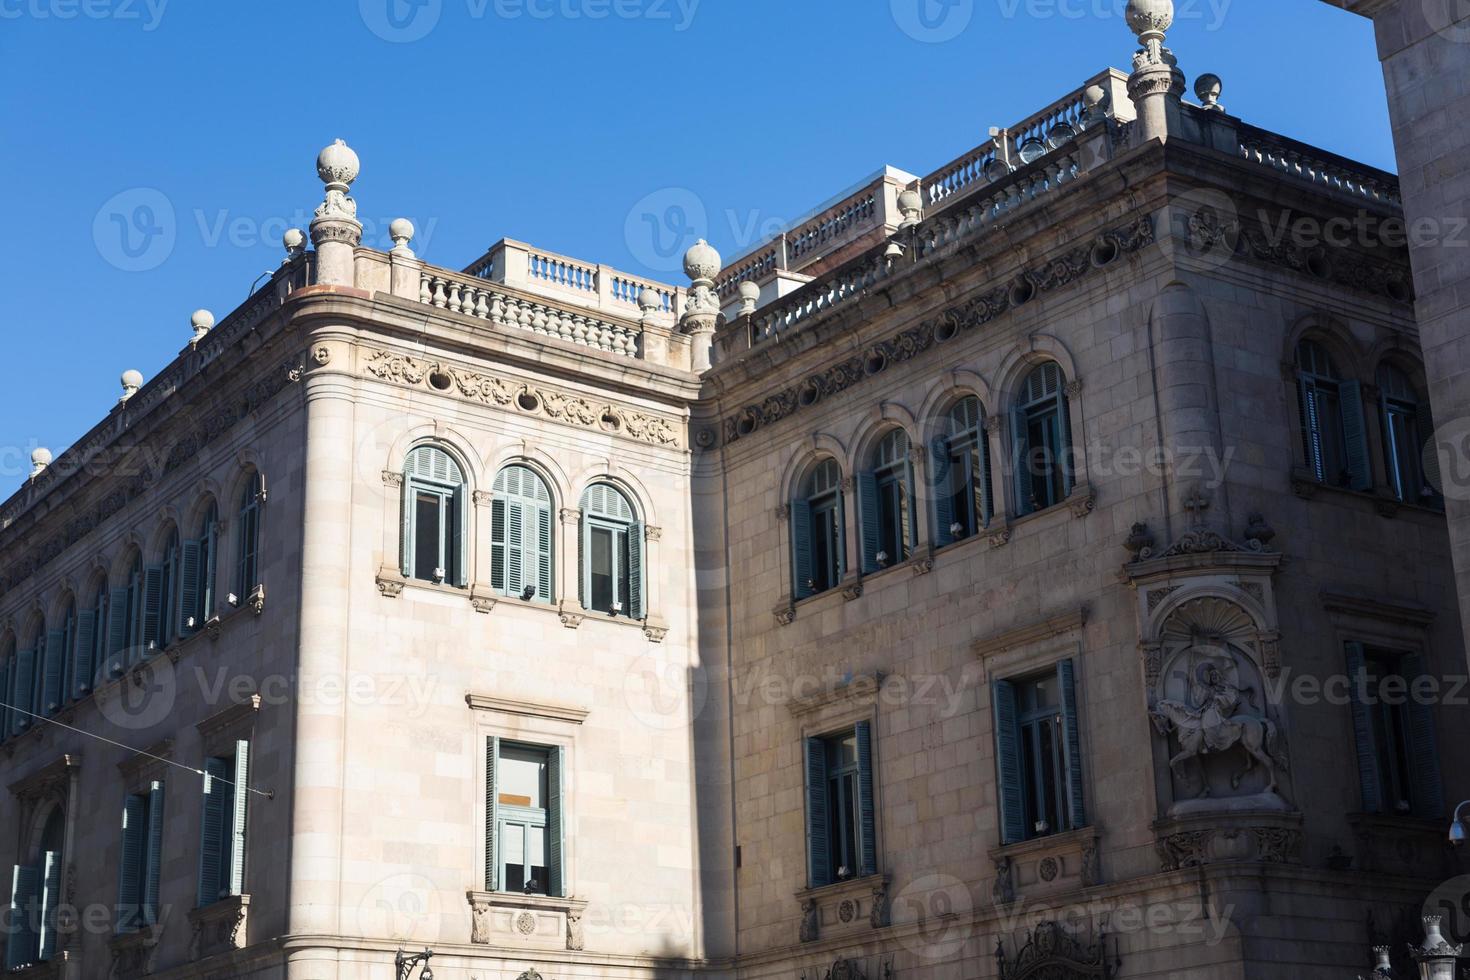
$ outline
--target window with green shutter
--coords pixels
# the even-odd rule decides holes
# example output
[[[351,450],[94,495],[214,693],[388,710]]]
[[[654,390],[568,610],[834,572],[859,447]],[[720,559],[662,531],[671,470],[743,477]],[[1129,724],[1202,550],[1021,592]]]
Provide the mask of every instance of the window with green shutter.
[[[468,586],[469,558],[467,550],[469,513],[467,480],[460,464],[448,451],[434,444],[416,447],[409,455],[406,464],[402,510],[401,571],[406,578],[464,588]]]
[[[1358,381],[1345,379],[1328,350],[1316,340],[1304,339],[1297,346],[1296,359],[1299,412],[1306,466],[1318,482],[1358,490],[1372,489],[1372,474],[1367,444],[1361,385]]]
[[[125,799],[122,827],[122,843],[119,862],[119,886],[116,910],[116,929],[119,933],[130,932],[158,922],[163,834],[164,783],[155,780],[143,791],[130,794]]]
[[[1443,506],[1439,491],[1440,478],[1437,449],[1428,445],[1435,433],[1427,399],[1421,397],[1413,381],[1405,371],[1391,364],[1380,364],[1377,375],[1386,473],[1390,485],[1399,500],[1430,506]]]
[[[916,538],[913,522],[914,492],[909,438],[901,428],[887,433],[874,448],[868,471],[859,474],[857,478],[863,548],[863,570],[869,574],[908,559]]]
[[[587,488],[581,500],[581,524],[578,557],[582,606],[588,610],[640,620],[645,617],[643,554],[645,532],[644,525],[637,520],[632,504],[622,492],[611,485],[600,483]]]
[[[874,751],[871,722],[864,721],[843,732],[807,738],[804,743],[808,870],[808,887],[818,887],[878,873]]]
[[[539,475],[526,466],[512,465],[500,471],[492,487],[492,589],[503,595],[541,603],[554,603],[552,497],[546,484]]]
[[[991,687],[1002,842],[1007,845],[1086,826],[1080,725],[1074,663],[1067,659],[1043,674],[995,681]]]
[[[566,897],[567,891],[565,864],[565,750],[558,746],[542,746],[489,737],[486,748],[486,888],[491,891]]]
[[[249,777],[249,741],[236,740],[232,755],[212,757],[206,759],[202,793],[201,838],[197,905],[202,908],[222,898],[244,894],[244,879]]]
[[[1444,801],[1432,704],[1414,692],[1425,673],[1424,657],[1416,652],[1395,651],[1348,641],[1345,650],[1355,749],[1364,811],[1434,819],[1443,815]]]
[[[801,481],[799,495],[791,504],[793,595],[797,600],[832,590],[839,585],[845,572],[845,521],[841,471],[835,460],[826,459],[815,463]]]
[[[236,583],[237,593],[242,600],[247,597],[260,585],[259,554],[262,511],[265,497],[265,488],[262,474],[257,471],[252,473],[242,493],[237,517],[236,560]]]
[[[942,547],[971,537],[990,524],[993,513],[989,444],[985,428],[984,411],[977,397],[965,397],[952,406],[946,416],[947,432],[932,439],[930,446],[931,481],[933,490],[935,517],[935,546]]]
[[[1017,514],[1025,515],[1058,505],[1071,493],[1073,480],[1071,427],[1063,371],[1055,362],[1047,362],[1034,368],[1022,382],[1012,412],[1012,444]]]

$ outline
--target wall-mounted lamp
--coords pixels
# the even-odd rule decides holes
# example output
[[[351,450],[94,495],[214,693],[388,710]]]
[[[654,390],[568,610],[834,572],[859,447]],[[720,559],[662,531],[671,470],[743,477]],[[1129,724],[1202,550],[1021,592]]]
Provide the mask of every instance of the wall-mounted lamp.
[[[1456,846],[1463,845],[1467,839],[1467,827],[1461,816],[1462,812],[1466,806],[1470,806],[1470,801],[1464,801],[1457,806],[1452,823],[1449,830],[1449,842]]]
[[[419,980],[433,980],[433,974],[428,962],[434,954],[431,949],[426,949],[423,953],[410,956],[400,949],[397,953],[395,961],[397,980],[410,980],[413,969],[421,963],[424,965]]]

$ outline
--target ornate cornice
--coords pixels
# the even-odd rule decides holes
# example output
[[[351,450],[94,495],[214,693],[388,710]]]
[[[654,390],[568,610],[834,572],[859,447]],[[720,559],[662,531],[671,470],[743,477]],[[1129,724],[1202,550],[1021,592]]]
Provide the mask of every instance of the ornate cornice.
[[[622,436],[651,445],[681,449],[686,447],[685,422],[605,402],[595,402],[585,397],[545,385],[510,380],[461,367],[414,357],[385,349],[365,350],[364,372],[371,377],[401,386],[422,388],[486,405],[551,419],[562,423],[612,436]]]
[[[1146,216],[1026,271],[1012,282],[992,287],[916,326],[902,330],[862,352],[746,407],[724,420],[723,433],[727,444],[751,435],[760,428],[782,420],[887,370],[890,366],[909,361],[965,332],[986,324],[1041,294],[1070,286],[1104,265],[1092,258],[1104,244],[1117,255],[1134,253],[1156,241],[1153,220]]]
[[[1089,612],[1088,607],[1083,606],[1074,611],[1004,632],[994,636],[974,641],[971,648],[975,655],[982,658],[1079,630],[1086,624]]]
[[[580,725],[590,713],[589,709],[575,706],[542,703],[470,693],[466,695],[466,703],[473,710],[517,715]]]
[[[81,759],[79,755],[72,753],[62,756],[31,775],[11,783],[9,787],[10,794],[20,800],[40,799],[51,795],[59,789],[64,789],[72,776],[80,767]]]

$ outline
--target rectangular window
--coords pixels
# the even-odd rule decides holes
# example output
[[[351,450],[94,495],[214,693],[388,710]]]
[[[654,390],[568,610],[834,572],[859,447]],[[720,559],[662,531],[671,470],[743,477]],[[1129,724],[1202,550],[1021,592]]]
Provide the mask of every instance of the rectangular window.
[[[630,610],[631,574],[629,525],[605,524],[589,517],[589,556],[588,581],[590,601],[587,608],[594,611],[613,613],[626,613]]]
[[[1364,810],[1432,819],[1442,816],[1444,805],[1433,710],[1428,700],[1415,691],[1425,674],[1422,655],[1348,642],[1346,648],[1352,715]]]
[[[813,512],[813,593],[820,593],[836,587],[840,580],[839,561],[841,534],[838,509],[835,501],[818,505]]]
[[[444,496],[420,489],[415,495],[414,562],[411,577],[425,581],[439,581],[446,577],[444,530],[447,524],[445,519],[446,501]]]
[[[563,789],[564,751],[559,747],[533,746],[492,737],[487,740],[487,814],[486,853],[487,889],[493,891],[563,897],[565,893],[563,862]]]
[[[125,801],[122,828],[122,845],[119,866],[119,889],[116,913],[116,932],[121,933],[134,931],[143,926],[158,923],[158,904],[163,836],[164,783],[155,780],[145,792],[130,794]]]
[[[200,909],[225,897],[243,895],[249,775],[249,742],[241,740],[235,742],[232,755],[212,757],[206,760],[203,787],[199,880],[197,901]]]
[[[851,729],[837,734],[808,738],[805,742],[809,877],[810,887],[818,887],[839,881],[877,874],[877,860],[872,735],[871,722],[860,722]]]
[[[1432,490],[1426,492],[1424,481],[1417,421],[1418,407],[1384,399],[1384,423],[1385,455],[1391,484],[1399,500],[1412,503],[1423,503],[1434,496]]]
[[[1003,843],[1011,844],[1085,826],[1079,724],[1073,662],[1065,659],[1054,670],[1020,679],[995,681],[992,694]]]

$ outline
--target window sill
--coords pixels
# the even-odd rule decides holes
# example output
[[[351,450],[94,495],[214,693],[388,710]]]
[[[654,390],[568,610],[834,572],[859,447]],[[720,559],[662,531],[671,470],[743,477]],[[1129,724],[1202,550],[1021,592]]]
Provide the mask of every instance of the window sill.
[[[50,960],[31,964],[9,971],[6,975],[9,980],[59,980],[68,974],[66,963],[73,958],[68,951],[63,950],[57,952]]]
[[[207,906],[192,910],[187,914],[193,929],[191,948],[191,959],[202,959],[221,953],[245,948],[248,912],[251,899],[249,895],[223,897]]]
[[[801,910],[800,942],[807,943],[885,928],[889,923],[889,876],[878,874],[805,889],[794,893]]]
[[[663,641],[668,631],[667,623],[659,617],[650,616],[642,620],[637,620],[621,615],[614,615],[599,611],[586,609],[578,601],[562,600],[557,609],[562,622],[566,628],[574,630],[580,629],[584,623],[604,624],[623,629],[640,629],[651,642],[659,643]]]
[[[1300,467],[1293,467],[1289,473],[1289,481],[1294,494],[1304,500],[1312,500],[1322,493],[1345,500],[1356,500],[1371,505],[1381,517],[1393,519],[1402,513],[1423,515],[1439,520],[1444,519],[1445,511],[1443,504],[1425,504],[1403,501],[1383,486],[1369,491],[1356,490],[1348,487],[1317,481],[1313,472]]]
[[[1086,826],[991,849],[988,856],[994,861],[997,876],[992,888],[992,897],[997,905],[1011,905],[1024,893],[1027,898],[1095,886],[1101,882],[1099,854],[1099,827]]]
[[[587,900],[511,893],[470,891],[466,894],[471,913],[471,944],[517,949],[581,951],[584,947],[584,931],[581,921],[588,904]]]
[[[1347,814],[1346,819],[1356,841],[1357,870],[1370,873],[1411,874],[1432,877],[1442,874],[1446,820],[1420,818],[1410,814],[1360,812]]]

